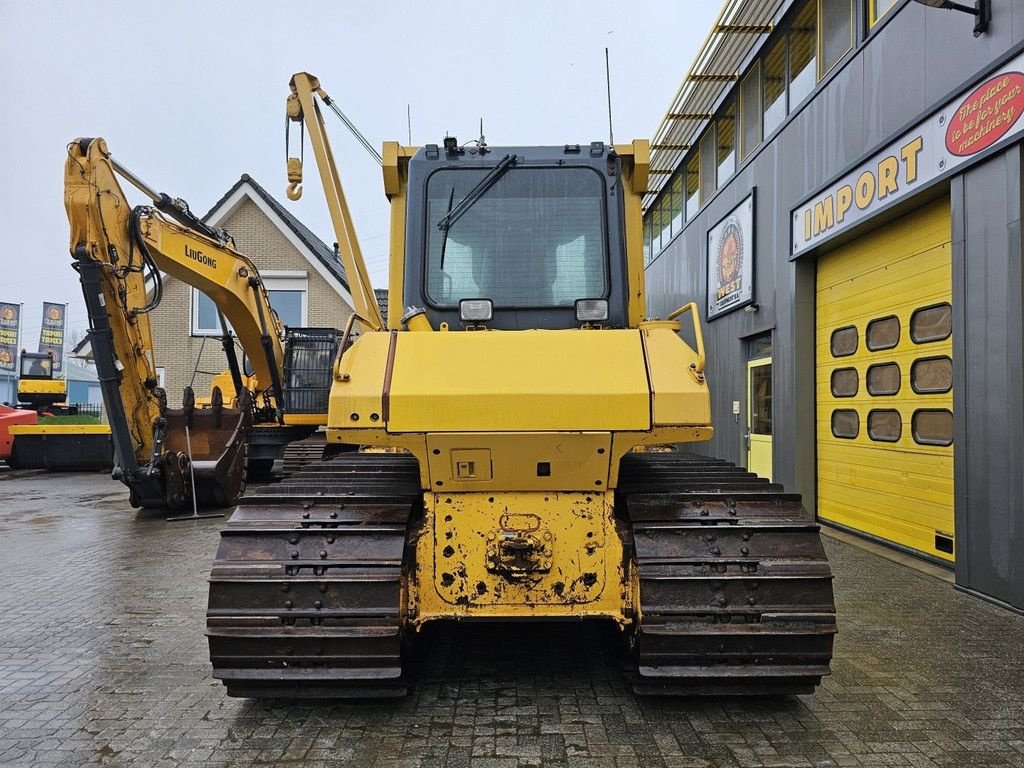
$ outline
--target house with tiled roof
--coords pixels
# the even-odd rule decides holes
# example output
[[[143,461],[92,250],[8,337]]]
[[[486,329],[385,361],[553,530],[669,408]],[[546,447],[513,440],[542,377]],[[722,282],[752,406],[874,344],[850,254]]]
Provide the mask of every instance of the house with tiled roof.
[[[352,301],[346,274],[336,249],[326,244],[248,174],[244,174],[214,205],[202,220],[213,226],[226,229],[233,237],[237,248],[256,264],[267,288],[272,305],[285,326],[343,328],[352,311]],[[227,368],[219,338],[221,331],[215,305],[202,292],[169,276],[165,276],[161,303],[151,314],[158,375],[172,407],[180,405],[184,386],[191,384],[198,395],[207,395],[213,376]]]

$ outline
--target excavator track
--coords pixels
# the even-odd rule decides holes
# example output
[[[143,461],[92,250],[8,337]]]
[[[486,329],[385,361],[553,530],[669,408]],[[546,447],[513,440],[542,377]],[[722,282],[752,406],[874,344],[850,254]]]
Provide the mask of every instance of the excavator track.
[[[417,462],[409,455],[345,453],[326,461],[308,464],[295,474],[243,498],[224,529],[210,578],[207,629],[214,678],[222,679],[230,696],[259,698],[264,697],[356,698],[404,696],[409,686],[402,662],[403,633],[401,628],[402,564],[409,519],[421,509]]]
[[[650,695],[770,695],[811,693],[828,671],[836,625],[831,573],[820,538],[819,528],[796,495],[727,462],[687,453],[631,453],[622,462],[617,499],[619,514],[629,520],[639,579],[640,614],[632,639],[632,675],[635,692]]]

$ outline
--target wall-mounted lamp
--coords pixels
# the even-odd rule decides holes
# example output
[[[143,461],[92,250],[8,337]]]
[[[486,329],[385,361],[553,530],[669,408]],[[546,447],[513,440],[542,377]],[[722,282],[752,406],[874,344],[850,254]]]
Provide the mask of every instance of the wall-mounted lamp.
[[[973,7],[948,0],[915,0],[920,4],[931,7],[949,10],[955,10],[974,15],[976,19],[973,33],[976,38],[986,32],[991,20],[991,0],[976,0]]]
[[[751,313],[755,313],[759,311],[759,304],[753,303],[744,307],[744,312]]]

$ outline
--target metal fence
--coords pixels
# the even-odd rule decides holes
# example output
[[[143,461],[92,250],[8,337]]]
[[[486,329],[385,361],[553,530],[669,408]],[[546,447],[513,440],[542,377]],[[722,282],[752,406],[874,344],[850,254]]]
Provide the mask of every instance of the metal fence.
[[[70,412],[75,415],[93,417],[97,419],[101,419],[102,404],[82,403],[75,404],[69,404]]]

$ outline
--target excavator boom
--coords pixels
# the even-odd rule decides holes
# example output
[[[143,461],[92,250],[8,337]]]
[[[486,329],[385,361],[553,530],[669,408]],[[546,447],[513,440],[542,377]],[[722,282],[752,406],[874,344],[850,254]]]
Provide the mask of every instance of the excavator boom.
[[[280,418],[284,356],[282,329],[254,263],[235,249],[229,235],[197,220],[182,201],[156,193],[114,161],[103,139],[79,139],[69,144],[65,172],[65,200],[71,231],[70,246],[81,281],[90,318],[90,334],[112,430],[117,465],[115,472],[132,490],[132,502],[144,506],[222,505],[233,502],[241,492],[245,465],[246,439],[252,423],[254,399]],[[237,408],[226,408],[221,390],[215,388],[209,409],[198,409],[189,389],[182,409],[168,410],[164,392],[158,387],[149,312],[160,302],[162,272],[201,290],[213,300],[222,315]],[[254,366],[253,392],[244,390],[226,323],[231,326]],[[143,191],[153,201],[151,206],[131,206],[120,185],[118,175]]]

